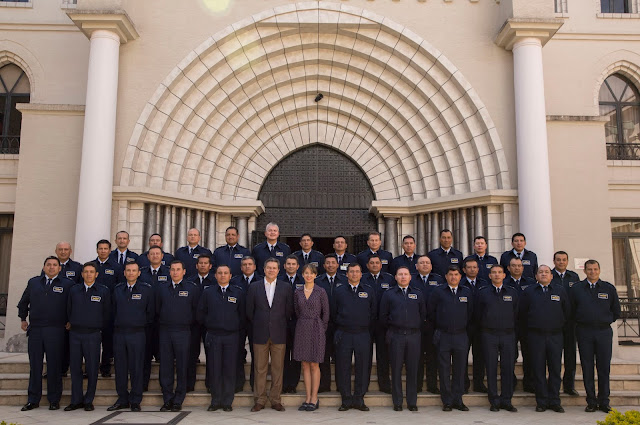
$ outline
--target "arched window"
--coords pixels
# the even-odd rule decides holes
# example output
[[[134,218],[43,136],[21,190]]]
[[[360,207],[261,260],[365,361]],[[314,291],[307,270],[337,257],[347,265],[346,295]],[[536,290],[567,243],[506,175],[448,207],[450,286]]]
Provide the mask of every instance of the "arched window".
[[[605,125],[605,131],[608,159],[631,159],[640,160],[640,96],[636,87],[625,77],[619,74],[613,74],[606,79],[600,89],[599,96],[600,114],[609,118],[609,122]]]
[[[19,67],[14,64],[6,64],[0,68],[0,154],[19,154],[21,124],[22,120],[22,113],[16,109],[16,103],[30,103],[30,85],[29,80],[24,71]]]

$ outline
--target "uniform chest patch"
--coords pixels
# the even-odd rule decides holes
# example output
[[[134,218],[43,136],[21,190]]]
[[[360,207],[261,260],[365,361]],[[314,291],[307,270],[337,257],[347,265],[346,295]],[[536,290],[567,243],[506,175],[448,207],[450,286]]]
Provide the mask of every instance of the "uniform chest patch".
[[[531,264],[530,260],[522,260],[522,262],[523,266],[527,266],[531,265]]]
[[[132,294],[132,295],[131,299],[136,300],[141,300],[142,296],[142,294]]]
[[[493,264],[486,264],[486,268],[489,269],[491,268]]]
[[[276,256],[279,257],[283,257],[283,252],[276,252]]]
[[[166,265],[164,260],[162,260],[161,263],[162,265]]]
[[[52,288],[53,292],[58,293],[63,293],[63,287],[59,287],[55,286]]]
[[[243,254],[236,254],[235,253],[234,258],[238,259],[242,259],[243,258]]]
[[[74,277],[75,275],[75,271],[67,271],[66,274],[67,277]]]
[[[417,300],[418,296],[417,298],[417,294],[408,294],[408,298],[410,299]]]
[[[512,296],[508,296],[507,295],[503,296],[503,301],[507,302],[511,302],[512,300]]]
[[[189,293],[188,291],[179,291],[179,296],[182,297],[188,297]]]
[[[196,259],[198,259],[200,255],[201,254],[193,254],[193,258]]]
[[[318,267],[318,262],[316,261],[308,263],[311,264],[315,266],[316,267]]]
[[[451,258],[451,263],[453,264],[457,264],[459,262],[458,258]]]
[[[90,300],[93,302],[101,302],[101,296],[91,296]]]
[[[387,283],[382,283],[381,286],[382,289],[389,289],[389,284]]]
[[[228,302],[232,303],[236,303],[237,301],[236,297],[228,297]]]
[[[110,275],[114,275],[114,270],[112,269],[105,269],[105,274]]]
[[[429,281],[429,285],[432,286],[437,286],[438,284],[438,282],[436,281]]]
[[[359,298],[368,298],[368,295],[370,295],[366,292],[359,292],[358,294]]]
[[[384,259],[383,260],[382,258],[381,263],[384,265],[388,264],[388,260]]]
[[[157,279],[159,281],[167,281],[167,276],[158,276]]]
[[[336,283],[335,286],[336,288],[342,286],[342,283]]]
[[[466,297],[459,297],[459,302],[462,302],[466,303],[468,302],[468,298]]]
[[[341,270],[346,271],[348,267],[348,265],[351,263],[343,263],[340,267]]]
[[[558,295],[551,295],[551,300],[554,301],[558,301],[559,303],[560,299],[560,296]]]
[[[608,298],[608,294],[606,293],[598,293],[598,298],[601,299],[607,300]]]
[[[521,285],[521,289],[524,290],[525,289],[530,285]]]
[[[577,282],[569,282],[569,287],[571,287]]]
[[[135,259],[131,257],[127,257],[126,260],[126,262],[134,262],[135,260]]]

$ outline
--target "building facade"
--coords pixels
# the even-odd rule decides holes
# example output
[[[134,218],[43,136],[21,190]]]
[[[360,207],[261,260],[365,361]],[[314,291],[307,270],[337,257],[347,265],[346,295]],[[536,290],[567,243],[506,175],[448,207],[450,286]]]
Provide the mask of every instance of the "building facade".
[[[542,263],[550,263],[555,249],[568,251],[572,270],[589,257],[601,260],[604,278],[615,282],[622,295],[637,296],[640,243],[640,13],[638,1],[579,0],[363,0],[298,2],[283,0],[32,0],[0,3],[0,103],[3,107],[0,166],[0,248],[7,317],[3,348],[20,349],[23,342],[15,307],[28,278],[39,273],[42,261],[62,239],[72,242],[75,261],[95,259],[95,243],[123,228],[131,234],[131,250],[144,252],[149,234],[162,232],[167,252],[185,244],[187,228],[201,228],[205,247],[222,245],[226,226],[237,225],[243,246],[257,242],[266,221],[280,222],[283,238],[293,241],[305,230],[314,233],[319,247],[329,250],[332,235],[345,234],[352,249],[360,247],[368,230],[381,230],[386,248],[398,255],[403,235],[416,235],[419,253],[438,247],[438,230],[453,228],[456,247],[469,254],[475,235],[486,235],[492,255],[510,248],[511,233],[522,231]]]

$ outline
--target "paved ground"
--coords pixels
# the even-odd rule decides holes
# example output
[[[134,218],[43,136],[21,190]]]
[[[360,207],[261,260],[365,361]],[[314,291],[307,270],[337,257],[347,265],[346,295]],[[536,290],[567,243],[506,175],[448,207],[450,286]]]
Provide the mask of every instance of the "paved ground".
[[[583,407],[567,407],[566,413],[560,414],[553,412],[536,413],[531,407],[523,407],[516,413],[502,412],[492,412],[484,408],[473,408],[468,412],[444,412],[433,407],[423,408],[418,412],[395,412],[390,408],[373,408],[368,413],[356,411],[339,412],[334,408],[321,408],[315,412],[299,412],[291,406],[286,412],[276,412],[269,409],[258,413],[252,413],[246,408],[236,408],[232,413],[214,412],[207,412],[205,408],[179,413],[164,413],[149,410],[138,413],[121,412],[114,416],[103,407],[98,407],[92,412],[77,411],[71,412],[55,411],[51,412],[44,406],[29,412],[20,412],[20,408],[15,406],[0,406],[0,420],[23,425],[34,424],[62,425],[117,424],[157,425],[164,424],[227,424],[231,425],[250,424],[272,424],[285,425],[322,423],[327,424],[392,424],[396,425],[421,423],[462,424],[507,424],[511,425],[530,424],[548,424],[579,425],[594,424],[605,417],[604,413],[585,413]],[[621,411],[629,410],[633,407],[619,407]]]

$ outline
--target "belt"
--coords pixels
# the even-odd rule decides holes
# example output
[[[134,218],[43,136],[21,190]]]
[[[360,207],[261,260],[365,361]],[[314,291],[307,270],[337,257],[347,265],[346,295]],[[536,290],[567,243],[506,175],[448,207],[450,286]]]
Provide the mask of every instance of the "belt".
[[[396,328],[390,328],[389,330],[393,333],[397,334],[408,335],[415,334],[420,332],[420,329],[416,329]]]
[[[610,324],[596,324],[578,323],[577,326],[581,328],[589,329],[602,330],[611,329],[611,328]]]

